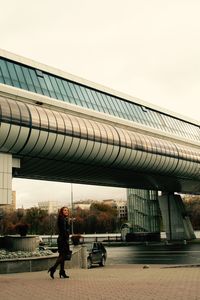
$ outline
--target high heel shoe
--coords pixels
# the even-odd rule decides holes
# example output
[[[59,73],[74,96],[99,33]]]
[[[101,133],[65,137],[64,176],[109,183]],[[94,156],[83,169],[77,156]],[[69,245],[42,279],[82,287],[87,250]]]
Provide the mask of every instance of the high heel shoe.
[[[69,278],[68,274],[67,276],[64,270],[61,270],[59,273],[60,279],[61,277],[65,278]]]
[[[48,270],[48,274],[50,271],[50,276],[53,280],[54,278],[54,274],[56,270],[54,267],[52,267]]]

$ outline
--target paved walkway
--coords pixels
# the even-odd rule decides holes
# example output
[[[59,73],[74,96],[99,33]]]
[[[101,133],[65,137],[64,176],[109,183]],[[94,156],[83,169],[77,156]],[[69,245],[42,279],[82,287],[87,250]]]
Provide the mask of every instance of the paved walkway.
[[[50,278],[46,271],[29,273],[23,273],[0,275],[0,299],[3,300],[55,300],[79,300],[90,300],[101,299],[116,300],[120,299],[129,300],[144,300],[148,299],[155,300],[196,300],[200,299],[200,267],[182,267],[172,268],[155,265],[150,265],[150,267],[145,269],[142,265],[108,265],[104,268],[96,267],[88,270],[82,269],[69,269],[70,279],[60,279],[57,272],[54,281]]]

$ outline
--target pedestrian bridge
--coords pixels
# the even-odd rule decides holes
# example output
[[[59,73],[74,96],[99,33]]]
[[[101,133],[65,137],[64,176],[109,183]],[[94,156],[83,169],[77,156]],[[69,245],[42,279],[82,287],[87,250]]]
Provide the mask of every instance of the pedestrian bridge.
[[[161,191],[165,192],[194,193],[200,193],[200,123],[135,98],[63,72],[2,50],[0,52],[0,204],[8,204],[11,200],[11,183],[12,177],[90,184]]]

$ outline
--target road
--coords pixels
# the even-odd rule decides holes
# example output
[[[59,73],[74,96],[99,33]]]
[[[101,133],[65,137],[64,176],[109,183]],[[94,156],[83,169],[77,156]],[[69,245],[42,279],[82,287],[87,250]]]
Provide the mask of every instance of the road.
[[[170,264],[168,265],[177,264],[200,264],[200,244],[189,244],[185,245],[136,245],[116,247],[110,246],[106,247],[108,256],[107,261],[107,265],[120,264]]]

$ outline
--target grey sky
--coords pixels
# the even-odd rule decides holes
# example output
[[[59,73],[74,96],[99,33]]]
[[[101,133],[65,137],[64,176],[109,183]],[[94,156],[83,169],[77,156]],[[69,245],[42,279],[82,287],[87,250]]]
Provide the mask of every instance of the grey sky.
[[[199,86],[200,72],[200,20],[199,16],[200,6],[200,1],[196,0],[64,0],[36,0],[32,1],[24,0],[0,0],[1,13],[0,26],[1,48],[52,66],[137,97],[192,118],[199,120],[199,106],[200,90]],[[14,181],[13,187],[17,190],[18,204],[30,205],[41,198],[59,198],[66,199],[66,186],[68,195],[70,186],[66,184],[31,183],[32,188],[30,194],[30,184],[26,181]],[[75,185],[74,193],[82,199],[93,196],[112,197],[126,197],[123,189],[107,189],[85,188]]]

